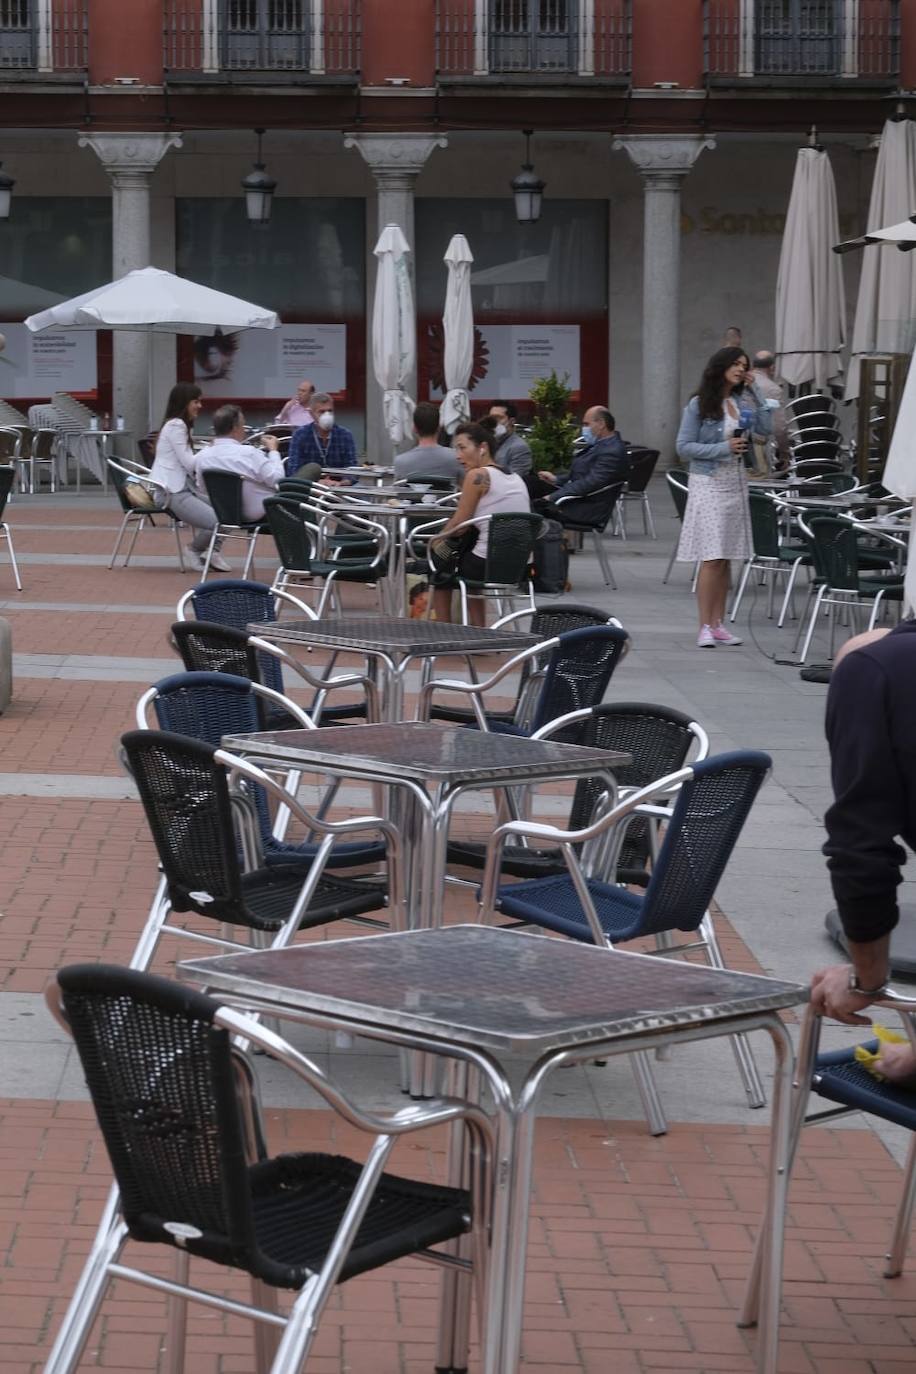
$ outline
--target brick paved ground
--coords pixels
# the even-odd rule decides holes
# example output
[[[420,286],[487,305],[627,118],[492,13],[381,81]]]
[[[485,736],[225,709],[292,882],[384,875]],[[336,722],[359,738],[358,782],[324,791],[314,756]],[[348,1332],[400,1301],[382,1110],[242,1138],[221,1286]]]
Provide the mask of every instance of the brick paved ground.
[[[137,803],[120,794],[115,744],[143,684],[129,660],[167,660],[166,632],[182,588],[167,530],[143,536],[138,566],[111,573],[105,568],[116,524],[114,504],[93,499],[15,502],[10,513],[25,582],[19,609],[0,572],[19,668],[13,706],[0,720],[0,827],[6,838],[0,881],[0,1020],[9,994],[38,994],[51,970],[74,959],[127,959],[147,908],[153,885],[153,854]],[[673,1121],[666,1137],[653,1141],[640,1121],[552,1116],[539,1122],[525,1322],[525,1366],[552,1374],[751,1370],[754,1339],[733,1325],[762,1196],[766,1135],[758,1115],[715,1126]],[[900,1168],[871,1130],[809,1131],[795,1179],[789,1226],[781,1372],[794,1374],[890,1374],[912,1364],[916,1332],[916,1273],[888,1282],[880,1274],[900,1182]],[[37,1371],[76,1278],[107,1186],[107,1167],[86,1102],[35,1098],[27,1072],[0,1106],[0,1364],[12,1371]],[[310,1367],[318,1374],[428,1374],[432,1366],[437,1279],[427,1267],[405,1263],[341,1289],[325,1320]],[[109,1372],[157,1370],[163,1314],[158,1298],[121,1286],[113,1291],[84,1360]],[[200,1311],[192,1317],[189,1370],[197,1374],[239,1374],[252,1368],[250,1330],[243,1322]],[[358,1149],[356,1141],[325,1112],[270,1109],[267,1124],[276,1147]],[[430,1178],[441,1176],[445,1141],[434,1135],[399,1152],[396,1167]],[[737,968],[770,968],[735,924],[719,923],[726,957]],[[657,547],[633,540],[632,558],[668,556],[665,536]],[[43,1027],[37,996],[15,1004]],[[451,894],[450,918],[467,913],[469,897]],[[484,813],[460,823],[485,831]],[[166,968],[175,952],[166,945],[159,965]]]

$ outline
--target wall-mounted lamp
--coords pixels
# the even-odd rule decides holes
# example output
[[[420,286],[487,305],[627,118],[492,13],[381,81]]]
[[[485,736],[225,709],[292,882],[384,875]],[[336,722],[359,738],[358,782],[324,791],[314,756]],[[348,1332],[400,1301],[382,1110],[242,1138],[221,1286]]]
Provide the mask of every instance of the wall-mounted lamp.
[[[258,138],[257,160],[252,170],[241,182],[246,201],[246,210],[248,221],[253,224],[265,224],[269,222],[273,195],[277,187],[277,181],[268,175],[261,154],[262,139],[265,129],[259,128],[254,131]]]
[[[12,191],[15,185],[15,180],[5,173],[0,170],[0,220],[4,220],[8,219],[10,214]],[[0,163],[0,169],[2,169],[2,163]]]
[[[535,173],[530,158],[530,140],[533,130],[524,130],[526,145],[525,161],[520,171],[512,181],[511,186],[515,202],[516,217],[519,223],[533,223],[539,219],[541,211],[542,195],[546,185]]]

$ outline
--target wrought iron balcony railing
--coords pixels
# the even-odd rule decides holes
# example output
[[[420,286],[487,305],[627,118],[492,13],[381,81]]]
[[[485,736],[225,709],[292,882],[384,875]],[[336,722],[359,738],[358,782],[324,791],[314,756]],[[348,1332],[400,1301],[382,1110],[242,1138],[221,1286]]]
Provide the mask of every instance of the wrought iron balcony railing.
[[[630,70],[631,37],[630,0],[500,0],[437,0],[436,37],[438,74],[445,77],[527,76],[536,78],[571,76],[626,76]]]
[[[852,79],[892,82],[899,74],[899,22],[900,0],[704,0],[705,70],[710,77],[790,79],[815,78],[843,81]]]
[[[167,74],[284,73],[339,76],[357,73],[360,65],[361,0],[275,0],[165,0],[164,65]]]
[[[56,73],[83,72],[88,65],[88,0],[51,0],[50,5],[34,0],[0,0],[0,76],[12,72],[41,76]]]

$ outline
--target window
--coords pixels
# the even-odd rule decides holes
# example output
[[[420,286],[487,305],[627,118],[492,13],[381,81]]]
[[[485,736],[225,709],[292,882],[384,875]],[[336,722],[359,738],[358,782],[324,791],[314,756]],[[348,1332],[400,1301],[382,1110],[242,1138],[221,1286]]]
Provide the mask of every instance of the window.
[[[32,7],[32,0],[0,0],[0,68],[29,68],[35,66],[35,52]]]
[[[843,25],[842,0],[756,0],[756,70],[761,74],[791,73],[799,75],[812,74],[833,75],[842,71],[842,39]]]
[[[495,72],[577,71],[576,25],[576,5],[573,0],[492,0],[490,11],[490,69]]]
[[[223,0],[223,66],[231,69],[254,70],[302,69],[308,67],[309,8],[308,0]]]

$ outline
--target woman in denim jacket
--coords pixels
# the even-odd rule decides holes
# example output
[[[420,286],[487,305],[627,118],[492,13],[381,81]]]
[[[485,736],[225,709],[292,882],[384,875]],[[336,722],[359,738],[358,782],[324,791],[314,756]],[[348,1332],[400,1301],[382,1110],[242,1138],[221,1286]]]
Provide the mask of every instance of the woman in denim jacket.
[[[766,402],[749,380],[751,368],[747,354],[738,347],[722,347],[708,360],[697,392],[684,410],[676,442],[677,455],[691,464],[688,498],[678,550],[678,561],[700,562],[697,591],[700,627],[697,646],[738,645],[742,642],[723,626],[729,583],[730,559],[748,559],[752,553],[749,501],[743,458],[750,441],[750,433],[769,434],[772,420]]]

